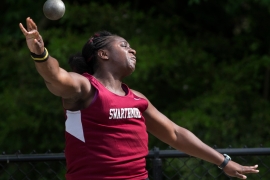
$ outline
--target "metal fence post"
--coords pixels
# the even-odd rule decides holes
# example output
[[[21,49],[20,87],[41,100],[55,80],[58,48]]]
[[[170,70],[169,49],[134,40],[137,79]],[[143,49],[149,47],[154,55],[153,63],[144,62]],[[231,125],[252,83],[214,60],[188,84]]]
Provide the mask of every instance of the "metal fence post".
[[[153,180],[162,180],[162,161],[159,156],[159,149],[158,147],[154,147],[153,150],[154,154],[153,165]]]

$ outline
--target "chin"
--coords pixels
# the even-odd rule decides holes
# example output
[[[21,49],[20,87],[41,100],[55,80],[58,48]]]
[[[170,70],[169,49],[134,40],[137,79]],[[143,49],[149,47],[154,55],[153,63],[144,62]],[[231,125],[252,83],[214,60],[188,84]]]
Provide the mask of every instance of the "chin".
[[[135,67],[132,67],[128,70],[130,71],[126,74],[130,75],[135,71]]]

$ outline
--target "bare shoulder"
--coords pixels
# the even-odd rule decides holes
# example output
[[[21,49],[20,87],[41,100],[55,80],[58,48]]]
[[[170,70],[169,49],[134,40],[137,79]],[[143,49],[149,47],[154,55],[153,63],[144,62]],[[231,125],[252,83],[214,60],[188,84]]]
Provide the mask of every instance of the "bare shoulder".
[[[148,101],[147,97],[138,91],[131,89],[131,90],[136,96],[147,99]]]

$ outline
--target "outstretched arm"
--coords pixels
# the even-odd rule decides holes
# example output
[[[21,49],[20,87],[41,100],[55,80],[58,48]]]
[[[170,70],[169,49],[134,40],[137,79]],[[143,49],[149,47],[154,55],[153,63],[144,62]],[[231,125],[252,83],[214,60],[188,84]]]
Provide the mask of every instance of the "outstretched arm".
[[[204,160],[217,165],[221,165],[224,160],[224,156],[215,150],[204,143],[193,134],[193,133],[186,129],[177,125],[160,112],[148,101],[149,104],[147,109],[143,114],[146,120],[146,124],[148,132],[149,132],[164,142],[178,150],[190,155]],[[246,179],[246,176],[243,174],[252,173],[258,173],[257,166],[243,166],[233,161],[229,161],[229,163],[223,169],[226,174],[232,177],[236,177],[240,179]],[[146,99],[146,97],[137,91],[132,91],[137,95]]]
[[[88,80],[84,77],[76,73],[68,72],[60,67],[58,61],[54,58],[48,54],[48,57],[40,58],[41,60],[35,60],[35,66],[38,72],[43,78],[48,88],[54,95],[59,96],[65,99],[71,99],[75,101],[81,99],[85,94],[91,90],[91,86]],[[26,29],[20,22],[19,26],[26,39],[27,45],[31,53],[38,56],[42,55],[44,53],[46,56],[46,51],[43,40],[34,21],[29,17],[26,20]]]

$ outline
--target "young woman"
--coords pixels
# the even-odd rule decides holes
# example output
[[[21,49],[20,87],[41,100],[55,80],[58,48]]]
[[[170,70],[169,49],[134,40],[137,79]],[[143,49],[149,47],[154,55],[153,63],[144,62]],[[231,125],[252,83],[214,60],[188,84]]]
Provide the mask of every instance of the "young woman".
[[[135,70],[136,60],[136,51],[130,47],[129,43],[123,38],[105,31],[97,33],[88,40],[82,49],[82,53],[70,58],[69,62],[74,72],[68,72],[59,67],[58,61],[49,54],[39,33],[36,25],[32,19],[28,17],[26,20],[27,29],[20,22],[19,26],[25,36],[28,48],[35,63],[36,69],[43,78],[49,91],[55,95],[63,98],[63,106],[66,110],[66,145],[65,152],[67,164],[66,180],[70,180],[109,179],[113,180],[130,179],[139,179],[143,180],[148,178],[145,161],[145,157],[148,153],[148,140],[147,131],[169,145],[192,156],[199,158],[219,166],[227,175],[241,179],[246,179],[245,173],[258,173],[257,166],[243,166],[231,160],[228,155],[223,155],[202,142],[192,133],[186,129],[177,125],[157,110],[145,96],[139,92],[131,89],[126,85],[122,83],[122,79],[129,75]]]

